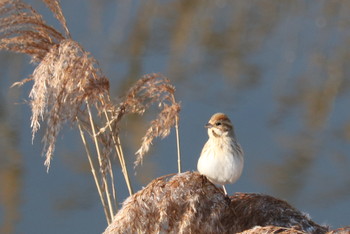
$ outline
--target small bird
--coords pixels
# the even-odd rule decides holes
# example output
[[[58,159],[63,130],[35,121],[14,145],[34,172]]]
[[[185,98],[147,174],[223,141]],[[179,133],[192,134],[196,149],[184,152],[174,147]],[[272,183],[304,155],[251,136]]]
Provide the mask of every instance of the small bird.
[[[216,113],[211,117],[209,121],[205,126],[208,130],[209,138],[203,148],[197,164],[197,168],[200,173],[205,176],[213,183],[222,185],[226,196],[227,194],[224,184],[232,183],[236,182],[241,175],[244,163],[243,151],[235,136],[234,127],[228,117],[222,113]]]

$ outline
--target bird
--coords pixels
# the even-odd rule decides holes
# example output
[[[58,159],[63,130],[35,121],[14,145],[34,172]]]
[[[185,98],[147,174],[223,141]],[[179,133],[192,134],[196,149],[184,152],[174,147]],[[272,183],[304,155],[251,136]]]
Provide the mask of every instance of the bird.
[[[232,184],[236,182],[242,174],[244,163],[244,153],[242,148],[238,142],[235,134],[234,127],[227,115],[223,113],[216,113],[211,117],[209,121],[205,126],[209,137],[202,150],[197,164],[197,168],[200,174],[206,176],[208,180],[215,184],[222,185],[225,195],[228,195],[224,184]]]

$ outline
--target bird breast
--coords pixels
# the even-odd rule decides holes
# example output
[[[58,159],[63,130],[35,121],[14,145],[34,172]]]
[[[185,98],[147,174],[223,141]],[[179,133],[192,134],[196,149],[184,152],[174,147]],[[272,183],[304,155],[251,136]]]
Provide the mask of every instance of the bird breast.
[[[203,149],[200,157],[198,161],[197,168],[199,172],[207,177],[211,182],[222,185],[230,183],[234,183],[240,176],[242,172],[244,163],[242,151],[238,143],[234,141],[229,137],[226,137],[220,140],[211,138],[210,137]]]

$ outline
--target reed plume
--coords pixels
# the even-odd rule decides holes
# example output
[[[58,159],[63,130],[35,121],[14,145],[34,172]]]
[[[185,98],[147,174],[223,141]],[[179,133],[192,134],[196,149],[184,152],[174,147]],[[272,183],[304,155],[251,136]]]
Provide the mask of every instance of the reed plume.
[[[179,119],[180,104],[175,101],[175,88],[171,85],[169,80],[159,74],[147,74],[139,80],[137,82],[128,92],[125,97],[125,99],[120,105],[119,109],[114,115],[113,119],[120,120],[125,113],[136,113],[141,115],[153,104],[157,104],[159,108],[162,108],[156,119],[150,122],[150,126],[142,140],[141,148],[136,152],[137,158],[134,165],[138,165],[143,160],[143,156],[149,151],[150,146],[155,138],[158,137],[164,138],[169,135],[171,128],[176,125],[176,121]]]
[[[271,234],[275,233],[284,234],[306,234],[307,232],[300,231],[296,229],[292,228],[279,227],[273,226],[267,226],[263,227],[259,226],[255,226],[255,227],[245,231],[238,233],[241,234]]]
[[[55,148],[56,139],[63,125],[68,122],[78,127],[84,145],[91,169],[104,209],[107,221],[110,223],[117,210],[116,191],[111,158],[112,152],[118,156],[126,184],[131,195],[133,191],[130,180],[119,135],[118,123],[124,115],[130,113],[142,114],[153,104],[157,104],[160,108],[160,112],[157,118],[152,122],[144,137],[135,163],[138,164],[148,150],[155,137],[165,137],[170,133],[170,128],[176,125],[177,137],[180,106],[175,100],[175,89],[166,78],[159,74],[152,74],[144,76],[127,92],[123,101],[119,104],[112,103],[109,94],[109,82],[100,69],[97,61],[77,42],[72,39],[59,3],[55,0],[43,0],[47,6],[62,26],[62,32],[46,24],[41,15],[36,12],[31,6],[20,1],[13,1],[5,0],[0,3],[0,49],[31,55],[31,62],[37,65],[31,77],[15,83],[14,86],[19,86],[29,82],[34,82],[29,95],[32,114],[31,118],[32,138],[34,138],[42,123],[46,124],[45,133],[43,139],[43,153],[46,157],[45,163],[48,171]],[[90,135],[90,141],[85,137]],[[177,138],[179,153],[179,138]]]
[[[149,150],[152,143],[155,138],[159,137],[163,139],[169,135],[172,127],[176,127],[177,132],[178,130],[179,113],[181,109],[180,103],[176,102],[175,97],[175,89],[167,78],[160,74],[154,73],[145,75],[136,82],[128,91],[121,102],[117,107],[113,106],[108,110],[113,114],[104,127],[100,128],[100,132],[104,132],[109,126],[113,125],[114,132],[118,132],[118,124],[126,114],[134,114],[143,115],[147,109],[149,109],[152,105],[156,105],[161,109],[156,119],[152,120],[148,129],[144,137],[143,136],[141,146],[136,153],[137,157],[135,161],[135,166],[139,165],[142,161],[144,156]],[[177,143],[179,146],[179,139],[177,139]]]
[[[45,135],[43,139],[44,145],[44,153],[46,156],[45,165],[49,168],[50,162],[54,151],[56,139],[63,123],[67,121],[74,121],[79,113],[83,113],[85,110],[83,103],[87,101],[94,103],[98,100],[103,98],[103,95],[108,95],[109,83],[98,68],[97,63],[88,52],[87,52],[76,42],[71,39],[63,16],[57,1],[45,1],[53,12],[65,30],[65,35],[45,23],[41,16],[31,6],[19,1],[3,1],[0,6],[0,12],[1,16],[0,23],[1,30],[0,41],[0,49],[4,49],[30,55],[32,62],[39,63],[35,69],[30,79],[26,79],[21,82],[14,83],[17,85],[22,85],[29,81],[34,81],[33,87],[29,95],[32,112],[31,123],[33,138],[40,127],[41,121],[46,121],[47,125]]]
[[[256,194],[237,193],[230,197],[225,196],[223,192],[203,176],[197,173],[185,172],[172,177],[168,176],[161,177],[152,181],[149,185],[126,200],[118,214],[114,217],[113,221],[104,232],[105,234],[118,233],[233,233],[242,232],[258,226],[265,227],[271,226],[280,227],[275,230],[296,230],[296,233],[326,233],[329,228],[317,224],[311,220],[308,216],[295,209],[286,202],[266,195]]]
[[[0,2],[0,13],[1,17],[0,22],[0,49],[3,49],[15,52],[27,54],[31,56],[31,62],[41,62],[46,55],[54,45],[58,45],[65,38],[64,35],[52,27],[48,26],[42,18],[42,16],[35,11],[31,6],[20,1],[13,1],[5,0]]]

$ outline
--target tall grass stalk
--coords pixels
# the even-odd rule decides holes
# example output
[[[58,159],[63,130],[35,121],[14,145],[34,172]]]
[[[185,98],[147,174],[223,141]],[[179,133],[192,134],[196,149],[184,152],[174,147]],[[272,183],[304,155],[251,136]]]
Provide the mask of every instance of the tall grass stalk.
[[[109,174],[110,175],[112,191],[113,199],[115,207],[115,211],[116,213],[118,209],[117,198],[115,186],[114,174],[113,172],[111,160],[109,158],[108,162]]]
[[[100,199],[103,206],[103,207],[107,222],[109,225],[111,222],[111,217],[104,197],[102,193],[102,191],[96,171],[95,166],[93,162],[89,147],[86,141],[86,139],[84,133],[82,129],[81,124],[78,118],[77,119],[78,123],[78,127],[83,144],[86,151],[86,153],[89,163],[96,187],[97,188]]]
[[[124,154],[122,148],[120,141],[119,134],[117,134],[117,137],[114,133],[113,135],[113,130],[110,121],[110,119],[106,110],[104,110],[106,121],[110,131],[112,132],[112,137],[115,149],[117,153],[118,158],[121,166],[123,175],[126,182],[129,193],[131,195],[133,194],[133,190],[130,181],[130,179],[126,165],[125,160]]]
[[[176,140],[177,149],[178,169],[178,173],[181,173],[182,169],[181,164],[181,159],[180,144],[179,127],[179,118],[177,115],[175,118],[175,124]],[[174,94],[173,96],[172,94],[172,99],[174,103],[176,103],[175,98]]]
[[[93,120],[91,111],[89,103],[87,101],[87,109],[88,111],[91,128],[92,130],[93,138],[95,145],[98,157],[99,165],[100,163],[100,168],[103,168],[103,161],[100,148],[97,137],[94,121]],[[113,217],[115,213],[114,212],[114,205],[116,202],[117,201],[112,201],[108,182],[106,176],[106,174],[102,172],[102,179],[105,191],[106,191],[106,194],[110,216]]]

